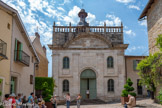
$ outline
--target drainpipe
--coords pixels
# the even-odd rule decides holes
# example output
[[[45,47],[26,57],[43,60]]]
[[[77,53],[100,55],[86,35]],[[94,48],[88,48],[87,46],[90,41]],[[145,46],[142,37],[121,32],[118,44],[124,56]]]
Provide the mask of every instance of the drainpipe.
[[[35,62],[34,65],[34,69],[33,82],[33,92],[35,95],[35,72],[36,68],[35,68],[37,64],[38,66],[39,62]]]

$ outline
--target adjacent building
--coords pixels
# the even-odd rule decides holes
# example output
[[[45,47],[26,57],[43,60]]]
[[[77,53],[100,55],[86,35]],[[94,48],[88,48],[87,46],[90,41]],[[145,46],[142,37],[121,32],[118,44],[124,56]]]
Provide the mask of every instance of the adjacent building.
[[[136,69],[139,62],[147,56],[130,56],[126,55],[125,57],[126,71],[126,79],[129,78],[132,80],[133,84],[132,86],[134,87],[134,91],[137,95],[137,97],[145,97],[147,95],[147,91],[145,87],[146,86],[142,86],[139,84],[140,78],[138,74],[139,71]]]
[[[19,94],[17,93],[22,93],[22,94],[27,96],[32,92],[34,91],[34,82],[33,84],[35,73],[35,66],[38,62],[39,64],[39,58],[30,40],[27,32],[17,11],[4,3],[1,0],[0,3],[0,39],[4,41],[5,42],[7,46],[5,58],[7,57],[7,59],[5,60],[1,60],[0,63],[0,78],[4,79],[3,80],[2,87],[2,91],[3,95],[7,93],[9,94],[12,93]],[[0,54],[2,49],[2,53],[5,47],[3,47],[3,43],[1,44],[0,42]]]
[[[149,46],[149,52],[153,54],[154,53],[160,50],[156,47],[155,43],[156,45],[156,39],[159,34],[162,34],[162,13],[161,15],[162,11],[162,0],[149,0],[148,4],[147,4],[139,18],[139,20],[147,20],[147,28],[148,32]]]
[[[0,100],[2,100],[3,95],[10,92],[10,68],[11,52],[11,44],[12,28],[12,15],[6,12],[7,11],[4,7],[0,5],[0,79],[2,79],[2,83],[0,85],[0,91],[2,91],[2,97],[1,95]]]
[[[30,36],[30,38],[35,49],[37,53],[40,60],[39,64],[36,65],[35,77],[48,77],[48,60],[46,56],[46,47],[41,45],[40,38],[40,36],[37,31],[35,34],[35,36]]]
[[[160,50],[156,47],[155,43],[156,45],[156,39],[160,33],[161,35],[162,33],[162,0],[149,0],[149,1],[142,13],[139,18],[139,20],[147,20],[148,37],[149,41],[149,52],[152,54]],[[156,92],[155,96],[157,96],[160,89],[161,86],[162,88],[162,82],[159,83],[161,83],[157,89],[156,88]],[[156,97],[155,99],[157,99]]]

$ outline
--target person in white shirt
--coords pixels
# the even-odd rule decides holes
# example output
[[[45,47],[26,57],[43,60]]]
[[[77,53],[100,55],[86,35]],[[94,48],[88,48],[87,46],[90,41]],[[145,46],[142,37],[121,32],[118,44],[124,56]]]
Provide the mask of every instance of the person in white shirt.
[[[66,102],[67,108],[70,108],[70,95],[71,94],[67,93],[66,98]]]
[[[6,93],[5,98],[3,102],[4,108],[11,108],[11,105],[9,101],[9,94],[7,94]]]

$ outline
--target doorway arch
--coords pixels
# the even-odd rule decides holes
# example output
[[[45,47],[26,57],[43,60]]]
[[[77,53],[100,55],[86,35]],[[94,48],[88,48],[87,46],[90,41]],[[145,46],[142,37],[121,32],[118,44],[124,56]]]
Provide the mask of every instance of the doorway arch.
[[[96,99],[97,94],[96,81],[96,73],[91,69],[87,69],[83,71],[82,70],[80,77],[80,94],[81,94],[83,99]],[[89,91],[89,95],[88,96],[87,91]]]

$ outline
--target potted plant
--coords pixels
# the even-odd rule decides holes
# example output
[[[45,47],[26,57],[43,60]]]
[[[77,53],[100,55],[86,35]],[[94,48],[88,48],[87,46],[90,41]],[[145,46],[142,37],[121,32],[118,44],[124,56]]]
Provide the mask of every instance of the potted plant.
[[[124,90],[122,91],[121,98],[121,104],[123,105],[127,102],[129,101],[128,94],[130,94],[135,97],[136,97],[136,93],[132,91],[134,91],[134,88],[132,87],[133,83],[130,78],[128,78],[125,85],[124,86]]]
[[[50,102],[51,96],[52,98],[51,91],[52,90],[50,90],[47,82],[44,82],[43,85],[42,89],[43,87],[42,91],[43,89],[42,95],[45,102],[45,104],[47,107],[48,108],[52,108],[52,103]]]

